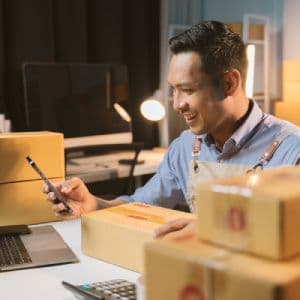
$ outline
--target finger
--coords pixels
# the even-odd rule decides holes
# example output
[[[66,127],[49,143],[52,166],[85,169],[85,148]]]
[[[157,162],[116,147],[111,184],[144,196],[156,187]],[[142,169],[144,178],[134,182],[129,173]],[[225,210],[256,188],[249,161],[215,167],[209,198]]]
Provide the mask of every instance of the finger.
[[[65,206],[61,203],[57,204],[54,204],[52,208],[55,213],[59,213],[60,214],[65,210]]]
[[[42,186],[42,192],[45,193],[49,193],[50,190],[48,185],[46,184]],[[59,190],[63,183],[61,182],[55,182],[57,183],[52,183],[52,184],[55,188]]]
[[[68,194],[73,190],[77,188],[78,188],[81,183],[81,181],[80,179],[75,177],[76,178],[69,179],[71,180],[65,181],[66,182],[62,183],[61,188],[61,192],[66,193],[64,194]]]
[[[61,217],[66,220],[78,218],[79,217],[78,213],[75,213],[73,208],[72,211],[72,212],[67,211],[63,204],[61,202],[60,204],[54,205],[53,208],[54,214],[59,217]]]
[[[50,193],[49,192],[49,187],[47,185],[43,185],[42,188],[42,192],[46,194]]]
[[[177,224],[172,223],[168,223],[163,225],[154,231],[154,238],[160,238],[171,232],[176,231],[182,228],[184,226],[180,226]]]
[[[169,222],[156,229],[154,232],[154,238],[159,238],[163,237],[168,234],[172,232],[180,230],[186,226],[190,221],[187,219],[177,219]]]
[[[46,199],[52,203],[56,201],[57,199],[54,193],[52,192],[48,192],[50,193],[46,194]]]

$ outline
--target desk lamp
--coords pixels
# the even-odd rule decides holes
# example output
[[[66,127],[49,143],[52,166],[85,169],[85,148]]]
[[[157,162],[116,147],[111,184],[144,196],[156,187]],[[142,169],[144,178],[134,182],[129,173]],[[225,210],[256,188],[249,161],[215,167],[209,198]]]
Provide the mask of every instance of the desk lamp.
[[[128,112],[118,103],[114,103],[114,105],[113,106],[116,111],[120,116],[122,119],[129,123],[129,129],[131,132],[132,128],[132,120]]]
[[[143,143],[132,143],[132,149],[136,150],[135,151],[135,157],[132,159],[121,159],[120,158],[119,163],[123,164],[127,164],[132,165],[143,163],[143,161],[141,160],[137,160],[139,152],[140,152],[143,147]],[[132,120],[128,112],[118,103],[114,103],[113,107],[123,120],[125,120],[129,125],[129,129],[131,132],[132,128]]]
[[[158,121],[162,120],[165,116],[165,109],[161,102],[158,100],[162,98],[161,92],[158,89],[153,95],[152,97],[143,101],[140,107],[141,114],[148,120],[153,121]]]

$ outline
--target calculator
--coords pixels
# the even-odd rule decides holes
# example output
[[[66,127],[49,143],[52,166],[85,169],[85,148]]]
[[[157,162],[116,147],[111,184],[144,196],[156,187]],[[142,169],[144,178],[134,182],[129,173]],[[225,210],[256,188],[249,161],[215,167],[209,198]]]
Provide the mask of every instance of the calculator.
[[[77,298],[84,300],[91,300],[95,299],[102,300],[136,300],[136,288],[135,284],[126,280],[117,279],[112,280],[87,284],[79,285],[74,285],[69,283],[65,281],[62,282],[63,285],[77,296]]]

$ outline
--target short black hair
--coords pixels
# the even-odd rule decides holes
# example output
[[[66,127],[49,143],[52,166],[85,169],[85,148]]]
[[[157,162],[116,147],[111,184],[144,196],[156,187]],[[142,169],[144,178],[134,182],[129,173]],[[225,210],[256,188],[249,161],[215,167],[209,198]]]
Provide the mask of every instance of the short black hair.
[[[178,53],[193,51],[199,54],[202,63],[201,70],[215,80],[226,72],[234,68],[240,71],[242,81],[244,86],[246,75],[247,66],[246,47],[239,34],[233,32],[228,26],[221,22],[217,21],[205,21],[193,26],[177,36],[173,37],[169,40],[169,46],[172,54],[180,54]]]

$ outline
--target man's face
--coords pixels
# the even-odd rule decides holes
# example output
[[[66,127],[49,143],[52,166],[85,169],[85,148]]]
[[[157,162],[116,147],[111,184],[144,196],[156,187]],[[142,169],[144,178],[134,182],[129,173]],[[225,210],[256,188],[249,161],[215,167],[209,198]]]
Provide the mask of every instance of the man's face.
[[[173,97],[173,106],[175,110],[182,114],[191,130],[194,134],[215,133],[230,115],[230,101],[220,98],[220,94],[213,85],[209,76],[201,71],[201,57],[195,52],[186,52],[172,56],[169,66],[168,75],[168,81]]]

